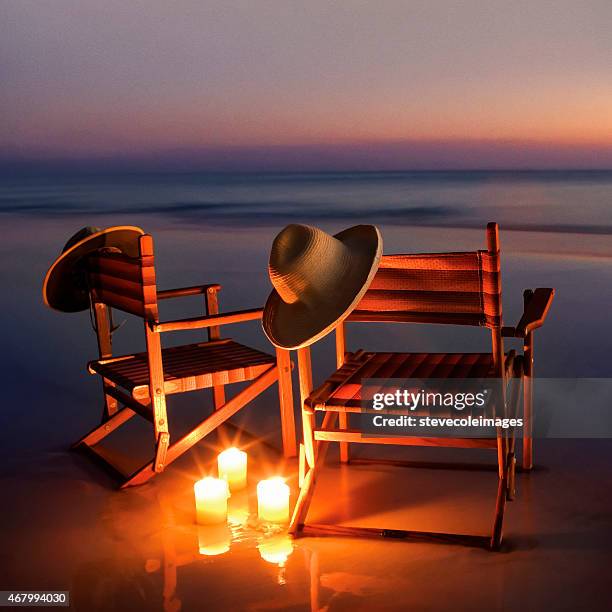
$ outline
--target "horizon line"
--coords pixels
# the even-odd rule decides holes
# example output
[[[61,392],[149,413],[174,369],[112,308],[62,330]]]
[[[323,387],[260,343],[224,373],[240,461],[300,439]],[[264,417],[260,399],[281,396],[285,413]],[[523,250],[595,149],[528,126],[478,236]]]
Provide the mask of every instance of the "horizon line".
[[[171,161],[165,171],[174,173],[249,174],[342,174],[346,173],[397,174],[412,172],[523,172],[612,172],[612,164],[589,167],[582,165],[549,165],[517,166],[483,165],[465,166],[449,165],[411,166],[387,168],[372,168],[350,167],[334,168],[330,167],[312,168],[292,168],[280,167],[276,169],[272,167],[259,168],[255,167],[241,169],[237,167],[211,168],[203,166],[182,167],[179,160],[123,158],[110,156],[103,158],[58,158],[44,159],[36,158],[20,159],[0,158],[0,171],[13,168],[34,169],[72,167],[76,170],[101,169],[135,171],[164,171],[160,164],[165,161]]]

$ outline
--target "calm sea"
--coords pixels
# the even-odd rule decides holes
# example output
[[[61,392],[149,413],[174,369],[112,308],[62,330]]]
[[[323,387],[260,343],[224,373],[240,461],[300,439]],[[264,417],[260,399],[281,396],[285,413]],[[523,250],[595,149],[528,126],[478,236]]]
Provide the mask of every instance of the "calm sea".
[[[255,223],[276,226],[290,221],[315,222],[336,221],[345,223],[362,222],[455,227],[482,227],[488,220],[497,220],[506,230],[515,229],[602,234],[612,234],[612,171],[427,172],[264,174],[84,174],[46,173],[4,177],[0,185],[0,212],[40,216],[107,215],[141,220],[151,215],[200,224],[227,223],[250,226]]]

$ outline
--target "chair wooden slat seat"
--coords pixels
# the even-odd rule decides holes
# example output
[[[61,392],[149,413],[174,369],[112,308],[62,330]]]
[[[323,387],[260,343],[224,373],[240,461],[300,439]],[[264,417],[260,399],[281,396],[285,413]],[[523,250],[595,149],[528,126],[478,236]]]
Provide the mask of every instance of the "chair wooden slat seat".
[[[306,405],[315,410],[341,412],[361,412],[363,405],[363,379],[459,379],[472,378],[476,379],[495,378],[497,374],[492,353],[409,353],[387,352],[362,352],[353,354],[347,353],[344,364],[306,399]],[[505,364],[506,376],[512,376],[512,371],[515,364],[515,351],[510,351],[506,353]]]
[[[227,384],[252,380],[264,372],[276,363],[276,357],[228,339],[163,348],[162,355],[164,378],[164,391],[165,395],[208,388],[218,384]],[[149,379],[148,356],[146,352],[117,357],[109,360],[99,360],[89,363],[89,369],[129,391],[135,399],[144,400],[149,399]]]

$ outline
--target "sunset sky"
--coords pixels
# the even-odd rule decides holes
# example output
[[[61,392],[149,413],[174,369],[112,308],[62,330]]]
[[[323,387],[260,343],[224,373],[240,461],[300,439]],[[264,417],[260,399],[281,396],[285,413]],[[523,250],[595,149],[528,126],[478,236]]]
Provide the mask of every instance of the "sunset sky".
[[[354,165],[374,168],[431,167],[612,167],[612,2],[608,0],[357,1],[225,0],[221,1],[3,0],[0,5],[0,155],[4,158],[194,157],[205,165],[221,157],[229,163],[284,165],[289,157],[297,166],[323,160],[330,168]]]

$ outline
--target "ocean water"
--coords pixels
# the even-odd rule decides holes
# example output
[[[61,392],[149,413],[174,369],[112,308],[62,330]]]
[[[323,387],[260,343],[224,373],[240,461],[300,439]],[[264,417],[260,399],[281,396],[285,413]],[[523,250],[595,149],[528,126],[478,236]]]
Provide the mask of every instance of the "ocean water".
[[[16,213],[37,216],[108,216],[142,218],[152,215],[163,216],[172,221],[203,224],[222,223],[250,226],[255,223],[277,225],[289,222],[366,222],[424,226],[479,227],[494,219],[507,230],[612,234],[612,171],[486,172],[447,172],[391,172],[272,174],[112,174],[104,173],[88,174],[44,173],[4,177],[0,186],[0,213]]]

